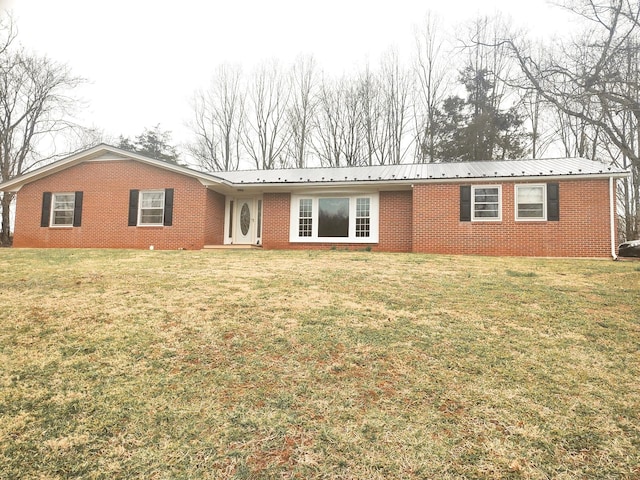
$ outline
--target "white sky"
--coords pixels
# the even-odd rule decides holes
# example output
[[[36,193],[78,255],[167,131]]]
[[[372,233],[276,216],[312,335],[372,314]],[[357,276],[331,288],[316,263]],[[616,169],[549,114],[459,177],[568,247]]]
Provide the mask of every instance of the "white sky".
[[[87,105],[82,111],[82,123],[104,130],[105,134],[116,137],[121,134],[132,137],[157,124],[164,130],[171,130],[175,144],[188,141],[189,133],[185,125],[191,115],[190,99],[196,89],[207,85],[215,68],[224,62],[241,64],[246,73],[262,61],[276,59],[286,66],[300,54],[313,54],[320,69],[336,75],[353,72],[368,61],[375,65],[384,52],[393,46],[404,56],[413,55],[414,29],[431,9],[455,32],[466,20],[499,12],[512,19],[516,25],[527,27],[536,35],[549,35],[562,29],[566,20],[558,9],[550,7],[544,0],[408,0],[306,0],[108,0],[0,0],[0,8],[12,10],[19,30],[18,40],[27,48],[69,65],[74,73],[92,82],[80,91]]]

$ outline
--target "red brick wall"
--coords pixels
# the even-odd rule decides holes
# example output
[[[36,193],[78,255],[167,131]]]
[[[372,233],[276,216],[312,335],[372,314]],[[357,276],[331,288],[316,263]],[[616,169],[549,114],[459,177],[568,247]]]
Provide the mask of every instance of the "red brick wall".
[[[263,248],[270,249],[286,249],[293,248],[289,241],[290,217],[290,205],[291,197],[289,193],[265,193],[263,196],[263,215],[262,242]]]
[[[224,241],[225,201],[225,196],[211,190],[207,190],[207,203],[205,211],[205,217],[204,221],[205,227],[205,245],[222,245]]]
[[[379,243],[376,249],[381,251],[398,252],[412,252],[412,191],[398,191],[396,192],[380,192],[379,231]]]
[[[14,247],[88,247],[111,248],[148,248],[151,244],[157,249],[201,249],[204,243],[205,208],[207,204],[207,190],[198,180],[133,161],[84,162],[24,186],[17,194]],[[174,188],[173,226],[165,227],[128,227],[129,189],[160,189]],[[72,228],[40,227],[42,192],[68,192],[83,191],[82,226]]]
[[[459,184],[425,185],[416,185],[414,189],[413,216],[413,248],[414,252],[461,254],[532,256],[610,257],[609,179],[575,180],[560,182],[560,221],[515,222],[514,183],[502,183],[502,222],[460,222],[459,217]]]

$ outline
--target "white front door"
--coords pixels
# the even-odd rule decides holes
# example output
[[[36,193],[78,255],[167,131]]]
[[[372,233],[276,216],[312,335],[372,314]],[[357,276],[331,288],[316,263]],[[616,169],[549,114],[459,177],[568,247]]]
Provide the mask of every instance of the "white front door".
[[[254,204],[254,200],[250,198],[240,199],[237,200],[235,207],[235,227],[234,244],[253,244],[255,241],[255,225]]]

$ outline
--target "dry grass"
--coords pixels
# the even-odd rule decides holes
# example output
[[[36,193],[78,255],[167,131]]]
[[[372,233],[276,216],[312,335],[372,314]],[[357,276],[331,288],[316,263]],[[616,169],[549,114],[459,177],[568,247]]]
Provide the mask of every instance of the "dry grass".
[[[324,479],[443,478],[640,478],[640,264],[577,260],[508,259],[341,252],[282,252],[260,251],[173,252],[66,250],[1,250],[0,259],[0,478],[64,479],[69,478],[320,478]]]

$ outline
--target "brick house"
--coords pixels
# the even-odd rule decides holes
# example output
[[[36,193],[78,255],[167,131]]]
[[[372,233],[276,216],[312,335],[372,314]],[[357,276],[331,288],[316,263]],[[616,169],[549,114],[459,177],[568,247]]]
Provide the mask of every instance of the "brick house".
[[[1,184],[0,191],[17,192],[14,247],[57,247],[201,249],[207,246],[252,245],[268,249],[367,248],[378,251],[527,256],[615,257],[616,234],[615,195],[616,180],[628,175],[627,171],[608,168],[600,163],[578,158],[560,159],[390,165],[384,166],[223,172],[210,174],[153,159],[106,145],[97,146]]]

